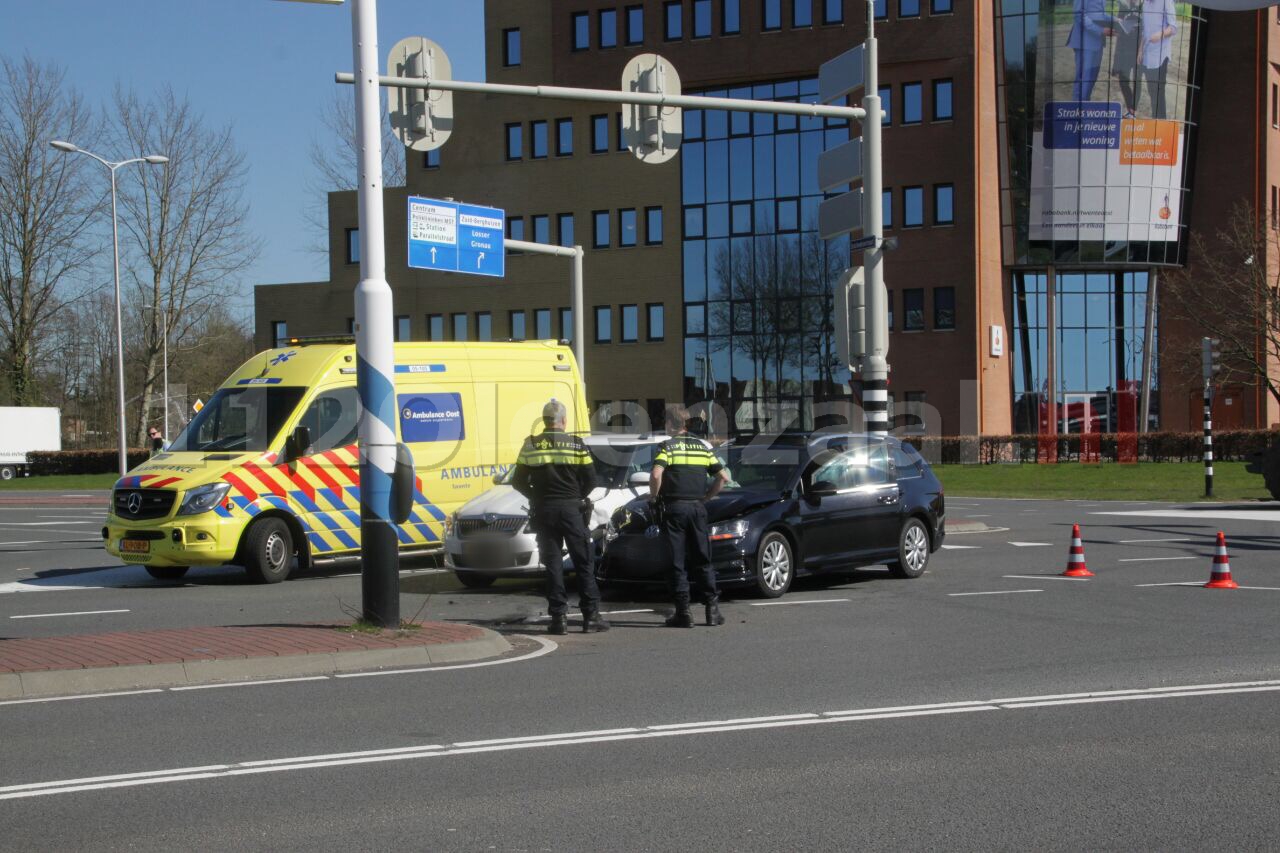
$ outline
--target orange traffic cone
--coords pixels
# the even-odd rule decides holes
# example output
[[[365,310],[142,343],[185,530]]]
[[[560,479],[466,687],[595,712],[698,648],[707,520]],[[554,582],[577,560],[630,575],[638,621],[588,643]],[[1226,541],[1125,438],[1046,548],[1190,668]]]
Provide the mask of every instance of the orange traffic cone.
[[[1203,588],[1224,589],[1236,589],[1239,585],[1233,580],[1230,569],[1224,532],[1219,531],[1217,535],[1216,551],[1213,560],[1210,579]]]
[[[1072,539],[1068,557],[1067,566],[1061,576],[1083,578],[1094,577],[1094,574],[1086,566],[1079,525],[1073,523]]]

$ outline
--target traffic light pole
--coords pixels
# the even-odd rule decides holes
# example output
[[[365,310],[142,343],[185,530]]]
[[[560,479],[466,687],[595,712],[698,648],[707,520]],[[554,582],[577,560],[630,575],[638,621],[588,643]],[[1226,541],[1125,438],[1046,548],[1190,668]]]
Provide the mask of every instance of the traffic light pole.
[[[385,628],[397,628],[400,621],[398,578],[399,568],[398,538],[391,514],[392,479],[396,461],[393,324],[392,292],[385,276],[385,254],[379,70],[376,0],[352,0],[352,24],[359,169],[358,202],[361,278],[355,292],[355,321],[359,418],[362,618],[366,621]]]
[[[1203,404],[1204,408],[1203,426],[1204,432],[1204,449],[1203,453],[1205,473],[1205,497],[1213,497],[1213,454],[1212,431],[1212,416],[1211,412],[1212,400],[1212,385],[1206,382],[1204,388]]]
[[[867,38],[865,44],[865,81],[863,108],[866,119],[862,122],[863,158],[864,236],[873,238],[873,243],[863,254],[867,327],[866,332],[866,350],[861,360],[860,378],[867,433],[884,438],[888,433],[888,306],[883,271],[883,227],[881,149],[881,106],[878,91],[877,41],[874,35],[875,0],[867,0]]]

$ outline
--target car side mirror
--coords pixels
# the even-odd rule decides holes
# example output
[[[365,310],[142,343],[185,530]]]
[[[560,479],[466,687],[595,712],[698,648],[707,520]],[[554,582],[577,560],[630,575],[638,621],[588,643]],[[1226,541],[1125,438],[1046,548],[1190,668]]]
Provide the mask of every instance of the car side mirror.
[[[835,495],[838,490],[835,484],[828,481],[821,480],[812,482],[807,490],[810,495],[817,497]]]
[[[492,476],[491,480],[494,485],[501,485],[504,475],[502,474],[496,474]]]
[[[309,427],[300,425],[296,427],[292,434],[286,440],[283,457],[280,462],[290,463],[304,456],[312,444]]]
[[[650,483],[651,477],[650,473],[645,471],[638,471],[631,474],[628,478],[628,484],[635,486],[646,485]]]

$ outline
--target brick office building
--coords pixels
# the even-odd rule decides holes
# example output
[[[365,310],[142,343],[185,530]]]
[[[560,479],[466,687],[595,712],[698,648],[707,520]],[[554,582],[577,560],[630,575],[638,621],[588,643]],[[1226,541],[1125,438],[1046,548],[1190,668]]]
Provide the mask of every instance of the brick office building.
[[[622,147],[619,109],[600,104],[456,93],[454,134],[442,150],[408,154],[407,186],[386,191],[388,278],[394,290],[397,336],[414,341],[570,337],[569,265],[565,259],[513,254],[502,281],[414,270],[406,266],[406,196],[449,198],[506,209],[508,237],[585,247],[585,354],[588,397],[607,420],[624,400],[654,414],[667,402],[714,400],[728,413],[728,428],[751,431],[776,416],[806,426],[824,401],[848,399],[848,373],[832,363],[827,289],[848,258],[848,240],[823,243],[816,236],[816,154],[858,131],[830,121],[689,110],[680,156],[663,165],[643,165]],[[1153,268],[1188,262],[1186,230],[1211,229],[1240,198],[1264,208],[1265,188],[1278,183],[1275,115],[1267,110],[1280,59],[1280,25],[1267,13],[1213,13],[1179,28],[1190,102],[1178,101],[1192,145],[1177,240],[1164,241],[1033,240],[1028,228],[1029,115],[1036,55],[1047,68],[1059,37],[1052,0],[996,3],[965,0],[882,0],[877,7],[885,120],[885,224],[899,246],[885,261],[891,308],[891,391],[898,425],[949,434],[996,434],[1035,428],[1054,396],[1066,430],[1081,427],[1066,415],[1073,400],[1114,413],[1115,391],[1140,379],[1146,294]],[[814,101],[818,65],[864,39],[864,4],[852,0],[486,0],[486,72],[489,82],[618,88],[622,67],[638,52],[659,52],[679,70],[685,93]],[[256,288],[256,338],[263,348],[280,336],[347,332],[358,268],[355,193],[330,195],[330,281]],[[1157,311],[1152,420],[1170,428],[1189,428],[1197,387],[1160,369],[1160,354],[1200,333],[1162,322]],[[1233,422],[1259,426],[1277,419],[1274,407],[1252,389],[1235,390]]]

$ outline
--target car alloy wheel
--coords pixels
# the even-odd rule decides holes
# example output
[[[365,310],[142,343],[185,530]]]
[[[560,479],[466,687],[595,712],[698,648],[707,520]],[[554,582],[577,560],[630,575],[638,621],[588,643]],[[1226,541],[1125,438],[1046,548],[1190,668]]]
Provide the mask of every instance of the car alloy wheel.
[[[922,521],[917,518],[909,518],[901,530],[897,560],[889,565],[894,576],[905,578],[915,578],[924,574],[929,558],[930,541],[928,533]]]
[[[781,533],[773,532],[766,535],[759,546],[758,557],[758,586],[761,593],[767,597],[775,598],[783,595],[790,587],[794,572],[794,562],[790,543]]]

